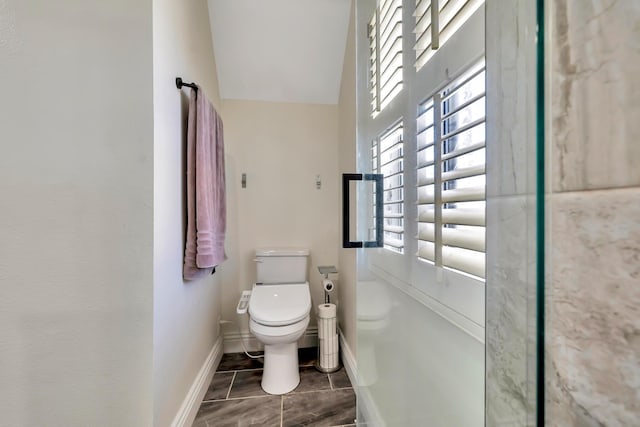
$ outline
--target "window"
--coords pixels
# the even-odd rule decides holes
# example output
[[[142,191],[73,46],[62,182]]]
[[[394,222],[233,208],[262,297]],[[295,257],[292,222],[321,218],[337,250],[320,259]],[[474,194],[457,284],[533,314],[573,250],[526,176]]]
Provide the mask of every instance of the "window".
[[[403,159],[403,129],[402,122],[395,125],[372,142],[372,171],[384,174],[383,185],[383,210],[384,214],[383,227],[384,247],[389,250],[400,253],[404,253],[404,187],[403,176],[404,172]]]
[[[368,240],[374,240],[375,233],[382,231],[383,249],[367,252],[366,261],[373,274],[392,277],[438,302],[482,323],[480,306],[461,296],[474,294],[485,276],[484,65],[479,63],[484,53],[484,0],[371,0],[362,2],[356,18],[358,39],[358,69],[367,74],[358,80],[357,100],[358,110],[358,146],[372,155],[358,158],[358,167],[365,171],[384,175],[380,199],[383,203],[382,217],[377,219],[370,186],[359,195],[369,208],[360,225],[369,229]],[[438,56],[420,69],[411,66],[418,58],[423,65],[439,45]],[[413,51],[412,29],[422,51]],[[431,43],[432,22],[437,32],[435,43]],[[438,12],[432,21],[431,10],[432,3]],[[376,219],[383,224],[380,230],[375,227]]]
[[[463,75],[420,105],[417,124],[418,250],[418,258],[433,263],[482,278],[485,274],[485,86],[485,68],[483,62],[471,68]]]
[[[436,50],[446,43],[452,36],[484,2],[484,0],[416,0],[414,34],[415,32],[415,42],[414,49],[416,53],[415,67],[418,70],[432,57]],[[432,4],[438,6],[432,8]]]
[[[357,71],[364,73],[357,81],[357,120],[358,170],[367,173],[381,173],[384,177],[379,199],[383,204],[383,213],[377,218],[370,184],[360,186],[358,206],[369,207],[359,210],[359,231],[369,228],[371,241],[379,231],[383,236],[383,248],[363,252],[359,260],[372,277],[400,287],[413,297],[465,329],[481,335],[477,327],[484,324],[485,228],[485,74],[482,60],[485,50],[485,17],[483,0],[403,0],[402,4],[393,0],[362,0],[356,13],[357,54]],[[431,4],[436,5],[436,42],[431,46]],[[416,60],[422,53],[413,50],[413,36],[423,45],[422,65],[431,58],[420,70]],[[432,47],[439,46],[438,53],[434,57]],[[392,70],[400,70],[394,81]],[[376,219],[384,225],[376,229]],[[411,19],[416,4],[415,19]]]
[[[369,73],[369,81],[370,85],[372,114],[374,116],[384,109],[403,88],[402,63],[402,0],[380,0],[375,12],[368,25],[368,33],[370,50]]]

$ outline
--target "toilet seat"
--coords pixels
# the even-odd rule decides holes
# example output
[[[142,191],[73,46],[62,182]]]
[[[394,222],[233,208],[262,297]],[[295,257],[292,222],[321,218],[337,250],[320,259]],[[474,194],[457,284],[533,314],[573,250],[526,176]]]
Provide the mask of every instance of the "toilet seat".
[[[257,324],[268,326],[283,326],[296,324],[309,316],[311,305],[311,301],[308,282],[303,283],[287,284],[254,284],[249,304],[249,311],[250,319]]]
[[[308,314],[305,318],[292,324],[277,327],[264,325],[256,322],[250,318],[250,331],[255,335],[257,334],[265,337],[278,338],[286,341],[289,336],[300,335],[300,331],[305,331],[310,321],[310,317]]]

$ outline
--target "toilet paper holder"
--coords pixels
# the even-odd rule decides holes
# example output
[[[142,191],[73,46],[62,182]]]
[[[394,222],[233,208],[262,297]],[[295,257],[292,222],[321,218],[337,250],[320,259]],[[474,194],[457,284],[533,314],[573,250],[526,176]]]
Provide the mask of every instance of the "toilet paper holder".
[[[329,278],[329,274],[333,274],[338,273],[338,271],[335,266],[318,266],[319,273],[323,275],[324,279],[322,283],[325,295],[325,303],[330,303],[330,298],[329,294],[335,289],[335,285]]]
[[[341,368],[339,358],[339,340],[337,330],[337,324],[336,309],[335,305],[330,303],[330,293],[335,289],[335,285],[329,278],[329,274],[335,274],[339,272],[334,265],[329,266],[318,266],[318,272],[324,276],[322,281],[325,298],[325,304],[321,304],[318,308],[318,352],[316,361],[314,365],[317,370],[324,373],[328,373],[335,372]],[[321,307],[329,308],[330,304],[333,312],[328,316],[321,314]]]
[[[331,265],[333,266],[318,266],[318,270],[320,274],[324,275],[324,278],[327,279],[329,274],[338,273],[338,271],[335,266]]]

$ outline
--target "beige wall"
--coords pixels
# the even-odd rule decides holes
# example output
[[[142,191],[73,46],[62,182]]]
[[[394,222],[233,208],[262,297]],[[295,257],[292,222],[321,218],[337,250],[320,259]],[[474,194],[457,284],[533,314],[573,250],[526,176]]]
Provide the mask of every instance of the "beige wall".
[[[154,405],[154,425],[159,427],[170,425],[218,337],[218,323],[221,307],[221,295],[218,274],[194,282],[184,282],[182,276],[184,237],[186,228],[184,182],[186,121],[190,89],[177,90],[174,82],[176,77],[197,82],[216,108],[220,109],[220,103],[207,4],[205,0],[183,2],[174,0],[155,0],[153,9],[154,157],[154,331],[153,387]]]
[[[356,64],[355,41],[355,4],[351,0],[351,9],[343,69],[338,109],[339,123],[339,143],[338,160],[339,174],[356,172]],[[339,282],[338,292],[341,304],[338,308],[339,324],[347,343],[355,356],[357,350],[356,335],[356,253],[356,249],[348,249],[342,248],[341,239],[338,244]],[[350,211],[356,213],[356,199],[352,196]],[[338,209],[339,226],[340,234],[342,229],[342,212]],[[351,227],[355,230],[355,220],[352,220]]]
[[[552,1],[550,13],[547,86],[549,90],[548,109],[547,167],[549,184],[547,228],[546,340],[547,422],[553,426],[623,426],[640,425],[640,314],[640,121],[640,49],[640,3],[632,1],[607,2],[580,0]]]
[[[248,333],[247,316],[239,318],[235,311],[241,291],[250,288],[255,281],[254,250],[259,247],[303,247],[311,250],[311,264],[309,272],[313,303],[317,305],[323,301],[320,275],[317,270],[317,265],[338,265],[338,219],[335,213],[338,208],[338,110],[336,106],[276,103],[252,101],[225,100],[223,104],[228,186],[228,230],[226,247],[229,260],[221,267],[223,318],[234,323],[225,326],[225,335],[238,333],[239,328]],[[247,188],[241,188],[241,173],[247,173]],[[322,189],[316,189],[316,175],[321,175]]]
[[[0,214],[0,426],[148,426],[152,424],[153,193],[152,0],[130,1],[41,0],[7,1],[0,3]]]

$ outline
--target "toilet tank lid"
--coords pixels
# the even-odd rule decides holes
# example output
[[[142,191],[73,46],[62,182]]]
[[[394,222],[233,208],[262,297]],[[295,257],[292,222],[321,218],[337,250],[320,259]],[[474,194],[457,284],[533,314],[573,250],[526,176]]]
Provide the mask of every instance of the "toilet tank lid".
[[[297,256],[309,256],[309,250],[300,248],[276,248],[278,249],[270,248],[263,249],[256,249],[256,256],[261,257],[274,257]]]

